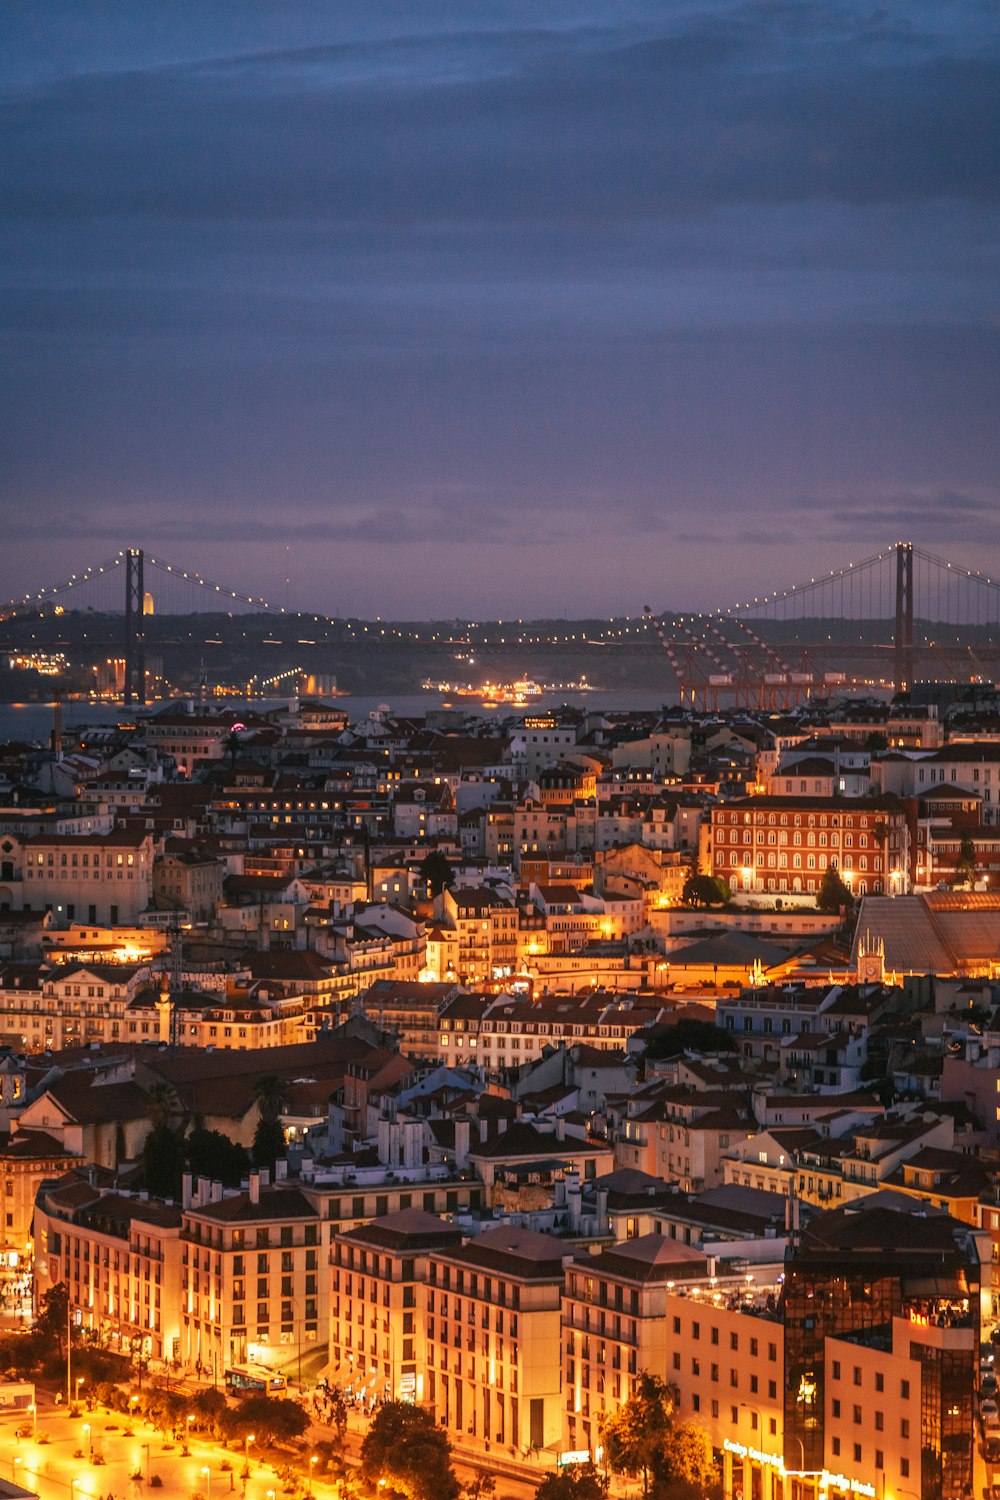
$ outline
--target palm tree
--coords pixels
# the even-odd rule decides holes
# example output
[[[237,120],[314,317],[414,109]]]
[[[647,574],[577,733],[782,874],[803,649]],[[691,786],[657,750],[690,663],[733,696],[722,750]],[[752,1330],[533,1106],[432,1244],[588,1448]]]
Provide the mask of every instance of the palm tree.
[[[252,1097],[258,1106],[260,1118],[273,1123],[278,1120],[285,1106],[285,1082],[276,1075],[270,1074],[259,1078],[253,1088]]]

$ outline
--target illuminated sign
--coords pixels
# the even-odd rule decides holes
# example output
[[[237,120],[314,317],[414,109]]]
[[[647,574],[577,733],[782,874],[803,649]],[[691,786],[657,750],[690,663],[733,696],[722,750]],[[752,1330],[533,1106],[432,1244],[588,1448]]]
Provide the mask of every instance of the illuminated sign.
[[[590,1449],[585,1450],[567,1450],[558,1455],[557,1466],[563,1466],[581,1464],[587,1464],[590,1459]]]
[[[821,1479],[821,1490],[831,1487],[850,1494],[868,1497],[868,1500],[873,1500],[876,1495],[876,1490],[873,1484],[840,1474],[835,1474],[824,1468]]]
[[[748,1446],[725,1438],[723,1445],[724,1449],[740,1459],[745,1459],[749,1457],[751,1461],[784,1470],[784,1464],[783,1455],[764,1452],[752,1446]]]

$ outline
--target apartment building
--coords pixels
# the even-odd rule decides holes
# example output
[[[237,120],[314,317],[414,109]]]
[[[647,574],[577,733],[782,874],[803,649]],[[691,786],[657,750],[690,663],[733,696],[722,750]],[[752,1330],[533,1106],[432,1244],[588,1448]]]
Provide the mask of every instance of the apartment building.
[[[221,1372],[232,1364],[255,1363],[295,1374],[312,1351],[325,1348],[329,1326],[328,1230],[306,1189],[281,1181],[271,1184],[267,1172],[252,1172],[247,1189],[234,1192],[200,1178],[196,1185],[186,1178],[180,1235],[182,1250],[180,1273],[181,1301],[179,1357],[184,1365]]]
[[[182,1275],[181,1208],[147,1200],[144,1196],[94,1187],[83,1170],[78,1169],[41,1188],[35,1210],[35,1306],[56,1283],[68,1280],[70,1315],[76,1325],[116,1352],[145,1355],[156,1360],[174,1361],[181,1356],[181,1294]]]
[[[655,1082],[635,1091],[627,1101],[625,1118],[619,1121],[613,1132],[616,1166],[635,1168],[657,1178],[677,1182],[683,1190],[697,1192],[725,1181],[724,1158],[738,1143],[753,1133],[755,1125],[746,1095],[730,1089],[712,1089],[705,1086],[671,1085]]]
[[[600,1446],[599,1423],[602,1414],[614,1411],[633,1394],[639,1375],[647,1372],[667,1379],[669,1332],[667,1309],[670,1292],[678,1281],[709,1275],[706,1256],[655,1232],[621,1242],[595,1255],[579,1252],[567,1267],[563,1299],[563,1383],[566,1451],[596,1456]]]
[[[510,895],[498,893],[494,888],[482,886],[445,889],[435,903],[440,923],[457,934],[457,948],[453,960],[454,971],[463,986],[490,982],[515,974],[518,954],[518,918],[517,909]],[[428,964],[431,959],[431,935],[428,931]]]
[[[127,1037],[127,1010],[151,972],[147,965],[121,964],[85,964],[72,962],[58,965],[7,965],[0,975],[0,1032],[20,1048],[37,1052],[121,1041]]]
[[[36,1196],[42,1184],[59,1178],[76,1159],[59,1141],[42,1131],[15,1128],[11,1134],[0,1138],[0,1262],[5,1267],[16,1267],[24,1258],[30,1261]]]
[[[105,834],[73,837],[42,833],[24,841],[22,852],[24,905],[51,911],[58,921],[70,922],[77,918],[90,924],[133,925],[150,904],[152,894],[153,838],[149,833],[124,829]]]
[[[330,1359],[333,1379],[351,1395],[363,1394],[389,1400],[408,1400],[423,1405],[428,1398],[426,1337],[427,1323],[421,1303],[431,1252],[461,1245],[462,1232],[439,1217],[418,1208],[407,1208],[382,1216],[334,1236],[331,1244]]]
[[[431,1252],[425,1289],[427,1370],[427,1400],[454,1441],[463,1443],[468,1435],[507,1456],[548,1449],[562,1440],[561,1343],[561,1304],[566,1246],[554,1237],[514,1227],[486,1231],[465,1244]]]

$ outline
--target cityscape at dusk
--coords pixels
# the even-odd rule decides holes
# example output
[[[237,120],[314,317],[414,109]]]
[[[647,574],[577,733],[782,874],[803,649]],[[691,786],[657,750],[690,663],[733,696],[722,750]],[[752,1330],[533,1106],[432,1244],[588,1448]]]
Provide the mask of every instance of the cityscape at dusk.
[[[919,1500],[999,1500],[1000,1442],[1000,555],[998,516],[1000,11],[981,0],[827,0],[412,0],[33,1],[0,9],[3,379],[0,437],[0,1500],[174,1500]]]

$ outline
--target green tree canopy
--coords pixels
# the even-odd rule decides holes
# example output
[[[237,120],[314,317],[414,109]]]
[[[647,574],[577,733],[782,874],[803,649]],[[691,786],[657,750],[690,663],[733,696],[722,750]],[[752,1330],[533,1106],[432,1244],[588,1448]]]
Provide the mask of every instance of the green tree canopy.
[[[43,1342],[57,1347],[61,1357],[65,1357],[68,1320],[69,1290],[67,1281],[59,1281],[52,1286],[39,1298],[38,1311],[34,1325],[35,1332],[40,1335]]]
[[[252,1433],[258,1446],[269,1446],[275,1442],[293,1440],[303,1435],[309,1426],[309,1416],[297,1401],[255,1393],[244,1398],[234,1407],[219,1413],[217,1420],[220,1429],[225,1437],[241,1440]]]
[[[460,1487],[450,1463],[450,1446],[446,1436],[424,1409],[402,1402],[389,1401],[378,1410],[361,1447],[361,1464],[363,1476],[375,1486],[384,1481],[383,1487],[410,1500],[458,1500]]]
[[[644,1495],[648,1495],[650,1480],[665,1477],[665,1455],[673,1430],[674,1399],[671,1388],[658,1376],[643,1372],[638,1378],[633,1394],[615,1411],[603,1414],[599,1419],[599,1429],[605,1463],[615,1473],[642,1477]]]
[[[606,1500],[608,1493],[608,1483],[604,1476],[591,1464],[579,1465],[569,1465],[546,1475],[537,1489],[535,1500]]]
[[[724,905],[730,898],[729,886],[724,880],[704,874],[693,874],[686,880],[682,889],[682,901],[685,905],[702,908]]]
[[[817,907],[822,912],[833,913],[853,905],[852,893],[841,877],[837,867],[831,864],[824,873],[817,898]]]
[[[717,1027],[713,1023],[687,1018],[657,1030],[646,1048],[646,1057],[652,1060],[659,1058],[673,1056],[685,1051],[706,1053],[736,1050],[736,1043],[728,1033]]]
[[[183,1143],[187,1169],[194,1175],[222,1182],[225,1187],[238,1187],[247,1173],[250,1163],[249,1155],[243,1146],[233,1142],[221,1132],[207,1129],[198,1123]]]
[[[147,1133],[140,1155],[144,1184],[148,1192],[158,1197],[180,1198],[185,1161],[185,1150],[181,1139],[170,1126],[164,1123],[156,1126]]]
[[[977,865],[975,844],[969,835],[964,835],[960,842],[956,870],[959,882],[972,886],[976,880]]]
[[[268,1168],[273,1175],[276,1161],[285,1155],[286,1144],[284,1130],[279,1122],[261,1118],[256,1126],[252,1146],[252,1154],[254,1163],[257,1168]]]

